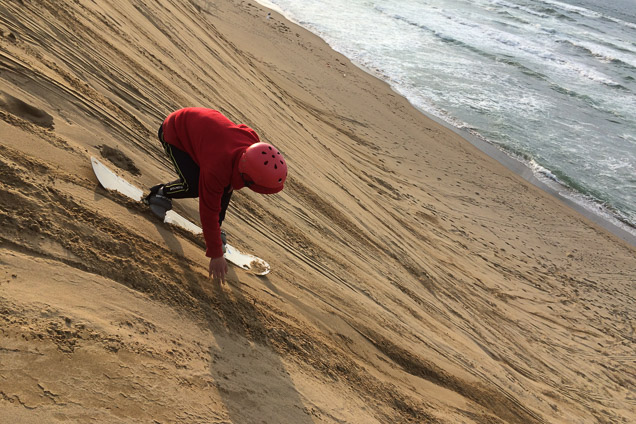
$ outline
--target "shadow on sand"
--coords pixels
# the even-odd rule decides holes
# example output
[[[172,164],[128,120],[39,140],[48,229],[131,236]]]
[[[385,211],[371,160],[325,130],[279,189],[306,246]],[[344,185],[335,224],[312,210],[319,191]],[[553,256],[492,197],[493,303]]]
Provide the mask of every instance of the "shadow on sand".
[[[276,423],[285,422],[298,424],[313,423],[297,389],[280,356],[269,347],[268,330],[261,320],[265,318],[255,305],[243,295],[240,289],[236,287],[238,280],[234,271],[230,269],[230,281],[226,284],[213,283],[221,325],[211,329],[214,334],[216,343],[211,346],[210,351],[211,361],[210,372],[215,381],[226,406],[231,421],[237,423]]]

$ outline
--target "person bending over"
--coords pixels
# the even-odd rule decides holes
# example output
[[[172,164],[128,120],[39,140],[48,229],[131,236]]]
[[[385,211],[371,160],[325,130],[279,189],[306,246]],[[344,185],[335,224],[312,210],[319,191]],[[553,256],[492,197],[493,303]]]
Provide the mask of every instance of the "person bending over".
[[[228,267],[223,255],[225,248],[225,235],[221,228],[233,191],[246,187],[260,194],[273,194],[282,191],[287,175],[287,164],[278,150],[270,144],[261,142],[255,131],[247,126],[235,124],[217,110],[198,107],[189,107],[172,112],[159,127],[158,137],[165,151],[175,168],[178,179],[172,182],[157,185],[150,188],[150,192],[143,201],[162,217],[172,208],[172,199],[199,197],[199,210],[206,246],[206,256],[210,258],[209,275],[224,282]]]

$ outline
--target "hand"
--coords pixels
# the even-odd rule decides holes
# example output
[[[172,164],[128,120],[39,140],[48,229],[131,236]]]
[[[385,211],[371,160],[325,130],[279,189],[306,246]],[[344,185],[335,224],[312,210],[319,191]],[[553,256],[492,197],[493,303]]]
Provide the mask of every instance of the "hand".
[[[228,270],[227,262],[223,256],[218,257],[210,259],[209,268],[209,277],[213,277],[221,282],[225,282],[225,275],[227,274]]]

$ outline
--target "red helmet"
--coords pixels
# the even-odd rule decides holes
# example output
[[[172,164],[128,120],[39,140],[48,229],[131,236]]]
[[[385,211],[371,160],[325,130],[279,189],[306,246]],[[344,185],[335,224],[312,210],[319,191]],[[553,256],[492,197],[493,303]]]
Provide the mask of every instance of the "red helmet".
[[[238,165],[238,170],[243,176],[244,180],[252,182],[256,185],[266,189],[267,192],[273,193],[282,190],[287,174],[287,166],[284,159],[278,150],[273,146],[267,143],[259,142],[248,147],[242,155]],[[257,191],[256,187],[249,187]],[[248,182],[246,186],[252,186]]]

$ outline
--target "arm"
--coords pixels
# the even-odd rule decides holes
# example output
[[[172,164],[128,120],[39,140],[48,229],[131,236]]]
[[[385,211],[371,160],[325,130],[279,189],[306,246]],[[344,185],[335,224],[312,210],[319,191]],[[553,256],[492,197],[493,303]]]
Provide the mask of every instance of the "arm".
[[[223,256],[219,258],[211,258],[209,266],[209,276],[219,280],[220,281],[225,281],[225,275],[228,270],[227,263]],[[233,191],[231,186],[225,188],[223,195],[221,199],[221,209],[219,215],[219,227],[220,227],[225,217],[226,213]],[[222,241],[223,244],[223,238]]]
[[[206,243],[206,256],[210,257],[209,268],[209,276],[224,282],[228,269],[226,260],[223,256],[220,226],[220,219],[222,211],[222,206],[223,192],[210,190],[204,178],[200,178],[199,186],[200,199],[199,203],[200,217],[203,229],[203,232]]]

